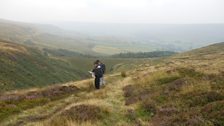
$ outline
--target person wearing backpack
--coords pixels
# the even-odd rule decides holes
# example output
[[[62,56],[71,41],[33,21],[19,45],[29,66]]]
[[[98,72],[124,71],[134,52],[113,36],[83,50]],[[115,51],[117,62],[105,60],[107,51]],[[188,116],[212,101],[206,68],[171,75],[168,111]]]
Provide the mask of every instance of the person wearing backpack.
[[[99,60],[99,65],[100,65],[102,69],[103,75],[100,79],[100,83],[101,85],[105,85],[106,83],[104,79],[104,75],[106,71],[106,65],[100,61]]]
[[[104,75],[106,71],[106,65],[99,60],[96,60],[96,62],[99,66],[100,65],[101,68],[103,73],[102,77],[100,79],[100,85],[105,85]]]
[[[95,87],[96,89],[100,89],[100,81],[103,76],[103,71],[101,66],[98,61],[98,60],[94,62],[94,67],[92,71],[94,73],[95,79]]]

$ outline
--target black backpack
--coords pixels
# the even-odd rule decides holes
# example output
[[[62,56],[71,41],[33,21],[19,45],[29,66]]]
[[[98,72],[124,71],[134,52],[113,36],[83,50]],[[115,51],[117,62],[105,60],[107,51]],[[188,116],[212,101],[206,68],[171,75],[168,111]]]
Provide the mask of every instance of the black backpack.
[[[101,63],[103,64],[100,65],[103,73],[104,75],[106,71],[106,67],[105,64]]]
[[[95,76],[100,77],[104,76],[103,75],[103,70],[101,66],[102,65],[98,66],[97,67],[93,69],[93,71],[95,75]]]

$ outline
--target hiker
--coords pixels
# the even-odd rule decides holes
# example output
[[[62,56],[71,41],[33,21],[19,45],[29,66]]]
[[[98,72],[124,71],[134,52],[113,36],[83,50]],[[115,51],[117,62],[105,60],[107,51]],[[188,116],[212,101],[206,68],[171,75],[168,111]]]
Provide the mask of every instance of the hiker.
[[[94,67],[92,71],[94,73],[95,79],[95,87],[96,89],[100,89],[100,78],[104,77],[103,76],[103,71],[100,65],[99,64],[98,60],[94,62]]]
[[[95,61],[99,64],[97,65],[100,65],[103,73],[103,75],[100,79],[100,85],[105,85],[104,75],[106,71],[106,67],[105,64],[104,64],[99,60]]]

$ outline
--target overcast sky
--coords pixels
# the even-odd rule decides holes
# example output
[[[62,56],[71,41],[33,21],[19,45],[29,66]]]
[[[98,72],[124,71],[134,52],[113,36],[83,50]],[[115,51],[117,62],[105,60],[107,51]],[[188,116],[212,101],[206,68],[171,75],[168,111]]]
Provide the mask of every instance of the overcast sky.
[[[14,20],[18,21],[33,22],[52,22],[69,21],[92,22],[98,22],[121,23],[224,23],[224,0],[0,0],[0,18]]]

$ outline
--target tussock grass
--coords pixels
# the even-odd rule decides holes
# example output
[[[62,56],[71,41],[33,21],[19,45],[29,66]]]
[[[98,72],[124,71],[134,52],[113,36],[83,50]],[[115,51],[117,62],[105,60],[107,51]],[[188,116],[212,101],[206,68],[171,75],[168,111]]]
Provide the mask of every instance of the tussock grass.
[[[201,72],[196,70],[192,68],[182,67],[178,67],[173,70],[161,70],[152,73],[142,72],[136,77],[133,78],[133,84],[127,86],[123,88],[124,92],[124,96],[126,100],[126,105],[138,105],[133,111],[129,118],[133,118],[133,112],[135,118],[139,118],[145,122],[150,122],[154,125],[165,125],[170,126],[177,125],[181,125],[185,126],[190,125],[196,126],[201,125],[206,125],[210,126],[223,124],[221,115],[222,111],[218,111],[215,109],[211,109],[214,103],[218,103],[217,108],[223,108],[219,101],[223,101],[223,90],[222,86],[223,82],[222,73],[218,74],[210,74]],[[207,111],[206,114],[201,114],[201,110],[204,110],[204,106],[207,110],[211,106],[210,110],[211,114]],[[136,117],[137,113],[143,113],[142,116],[137,116]],[[215,88],[215,85],[220,88]]]
[[[70,118],[72,120],[81,121],[79,122],[86,121],[93,121],[93,122],[97,120],[99,120],[106,116],[108,116],[108,111],[107,111],[101,107],[94,105],[88,105],[82,104],[80,105],[74,106],[71,108],[67,110],[62,113],[61,112],[61,116],[65,117],[66,118]]]
[[[21,112],[27,109],[28,109],[32,108],[36,106],[40,106],[50,102],[56,100],[66,97],[71,94],[79,91],[79,89],[77,87],[73,86],[57,86],[53,87],[50,87],[46,89],[27,92],[18,94],[14,94],[4,95],[0,96],[1,100],[0,105],[0,121],[4,120],[4,119],[13,114]]]

